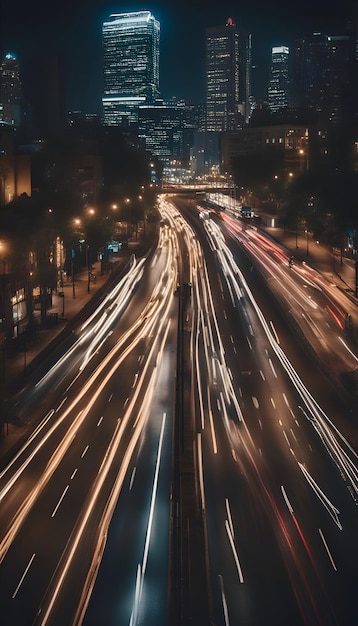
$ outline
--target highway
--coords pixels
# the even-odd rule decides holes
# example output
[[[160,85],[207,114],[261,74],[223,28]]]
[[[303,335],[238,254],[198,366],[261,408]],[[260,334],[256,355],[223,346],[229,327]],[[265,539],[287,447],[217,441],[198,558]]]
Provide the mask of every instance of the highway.
[[[238,249],[255,237],[255,233],[237,237],[238,228],[233,220],[193,219],[197,209],[191,206],[191,222],[195,226],[198,238],[202,239],[201,228],[210,243],[211,256],[207,255],[210,279],[211,311],[200,299],[198,311],[207,311],[201,327],[193,325],[193,341],[197,342],[193,371],[197,373],[192,388],[197,397],[198,433],[198,463],[201,470],[201,498],[208,531],[208,548],[216,624],[261,624],[269,617],[279,624],[351,624],[356,615],[357,607],[354,592],[357,576],[356,554],[357,454],[339,427],[356,437],[349,407],[345,407],[339,395],[332,401],[335,392],[322,372],[310,362],[311,376],[307,386],[287,354],[295,354],[295,360],[306,368],[308,360],[300,345],[300,332],[285,332],[286,352],[280,339],[287,317],[279,318],[269,290],[265,288],[269,268],[281,286],[283,302],[287,301],[287,290],[298,299],[299,283],[293,292],[290,269],[282,254],[276,255],[276,269],[268,263],[267,255],[255,250],[249,264]],[[224,228],[238,242],[228,245],[223,235]],[[305,279],[299,298],[308,307]],[[260,272],[253,271],[253,258],[264,263]],[[246,267],[248,280],[241,271],[240,266]],[[274,321],[265,315],[276,311]],[[190,220],[190,210],[180,207]],[[332,315],[328,309],[320,314]],[[193,294],[201,292],[193,286]],[[255,286],[255,297],[250,283]],[[235,254],[241,259],[236,263]]]
[[[109,525],[120,494],[127,489],[143,498],[137,504],[139,538],[135,537],[131,547],[132,572],[128,567],[125,575],[132,588],[132,613],[136,616],[141,599],[146,569],[150,570],[152,528],[164,520],[163,535],[169,537],[169,479],[157,480],[152,498],[148,500],[148,480],[152,485],[164,457],[170,465],[171,441],[171,418],[173,402],[177,307],[173,295],[176,283],[176,259],[175,242],[166,228],[162,228],[158,249],[153,257],[137,263],[134,258],[127,273],[72,339],[72,343],[40,379],[32,384],[23,399],[23,413],[37,406],[42,416],[33,434],[0,477],[0,552],[2,624],[68,624],[82,620],[91,593],[105,545]],[[161,587],[167,588],[168,550],[161,565]],[[149,473],[147,438],[150,443],[150,456],[156,449],[158,461]],[[167,395],[159,402],[159,395],[165,385],[163,371],[167,379]],[[164,500],[166,507],[157,506]]]
[[[323,278],[304,267],[289,267],[287,254],[268,238],[227,213],[221,218],[206,216],[193,201],[162,196],[159,247],[144,259],[135,259],[89,317],[56,353],[21,395],[18,407],[21,418],[35,424],[33,434],[0,476],[0,595],[2,624],[107,624],[167,624],[171,600],[172,532],[178,516],[183,536],[192,534],[191,518],[180,517],[180,503],[173,501],[173,481],[178,469],[173,463],[178,421],[185,419],[185,438],[195,469],[192,488],[203,537],[205,557],[191,544],[193,553],[179,556],[181,592],[187,606],[174,625],[200,624],[260,626],[264,623],[299,625],[348,626],[357,622],[357,436],[353,410],[337,382],[342,371],[354,367],[358,356],[343,334],[344,308]],[[182,414],[176,414],[178,314],[183,304]],[[208,590],[206,610],[198,617],[199,596],[204,585]],[[188,495],[185,488],[181,493],[184,502]]]

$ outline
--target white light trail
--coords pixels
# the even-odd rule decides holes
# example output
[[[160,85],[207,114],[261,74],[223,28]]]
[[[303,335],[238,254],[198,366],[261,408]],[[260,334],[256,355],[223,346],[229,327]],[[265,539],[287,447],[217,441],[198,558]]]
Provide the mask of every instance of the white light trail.
[[[278,343],[275,335],[267,322],[252,293],[242,273],[236,264],[225,242],[222,234],[218,226],[212,223],[207,230],[212,248],[220,250],[219,259],[225,258],[223,265],[223,276],[227,279],[230,275],[230,281],[238,280],[245,296],[251,304],[274,352],[279,361],[291,380],[298,393],[304,401],[306,408],[305,414],[323,443],[341,474],[352,488],[348,489],[357,501],[358,494],[358,470],[356,464],[357,454],[308,391],[289,360]],[[310,306],[316,306],[309,297]],[[204,224],[206,229],[208,220]]]
[[[321,529],[319,527],[319,533],[323,542],[325,548],[329,557],[331,563],[334,570],[337,571],[337,568],[332,556],[325,538]]]
[[[139,581],[137,573],[137,580],[134,605],[130,621],[130,626],[135,626],[139,609],[143,587],[145,573],[147,565],[151,535],[157,491],[159,472],[161,459],[161,455],[164,432],[166,417],[166,413],[163,413],[162,423],[161,427],[154,478],[148,523],[143,556],[142,565],[138,564]]]
[[[13,594],[12,595],[13,600],[16,596],[29,569],[35,557],[35,553],[33,553],[23,574]]]
[[[302,463],[298,463],[299,466],[306,479],[328,512],[339,529],[342,530],[342,526],[339,519],[339,510],[336,508],[319,487]]]
[[[232,536],[230,527],[227,519],[225,522],[225,526],[229,539],[234,558],[236,565],[239,577],[239,579],[240,583],[244,583],[244,580],[242,571],[239,559],[235,545],[233,536]]]

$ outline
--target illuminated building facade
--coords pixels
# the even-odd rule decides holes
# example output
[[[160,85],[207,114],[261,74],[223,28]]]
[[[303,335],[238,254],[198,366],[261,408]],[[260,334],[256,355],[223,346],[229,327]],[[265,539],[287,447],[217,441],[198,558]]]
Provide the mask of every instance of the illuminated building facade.
[[[148,10],[130,13],[118,14],[112,14],[109,21],[103,23],[102,33],[104,62],[104,94],[102,99],[103,109],[103,125],[121,125],[125,123],[138,122],[138,106],[152,103],[159,95],[159,58],[160,24]]]
[[[8,53],[5,56],[2,62],[0,72],[0,116],[3,121],[15,126],[20,126],[22,122],[22,87],[20,77],[19,63],[15,55]]]
[[[271,66],[270,79],[268,89],[268,105],[271,112],[276,112],[289,106],[289,48],[285,46],[272,47],[271,62]]]
[[[158,157],[166,165],[174,163],[188,164],[190,157],[190,149],[194,140],[194,134],[199,124],[199,112],[196,107],[184,104],[166,103],[157,101],[154,106],[139,106],[138,135],[147,151]]]
[[[229,17],[225,26],[206,28],[206,66],[207,78],[206,101],[207,131],[214,131],[221,132],[229,130],[236,126],[236,116],[238,111],[239,95],[239,64],[240,60],[239,33],[238,29]]]

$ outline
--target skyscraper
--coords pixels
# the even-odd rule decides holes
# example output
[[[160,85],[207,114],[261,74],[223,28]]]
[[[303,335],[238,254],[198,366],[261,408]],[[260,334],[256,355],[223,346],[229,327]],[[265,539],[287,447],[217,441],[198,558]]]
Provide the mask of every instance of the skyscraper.
[[[136,122],[138,118],[138,105],[143,104],[152,104],[159,95],[159,58],[160,24],[148,10],[130,13],[118,14],[112,14],[109,22],[104,22],[102,31],[103,39],[104,67],[103,121],[104,125],[120,125],[126,122]]]
[[[221,132],[235,128],[239,101],[239,64],[240,58],[239,51],[239,31],[230,17],[225,26],[206,28],[206,55],[207,77],[206,105],[207,111],[207,131],[214,131]]]
[[[285,46],[272,47],[271,60],[271,66],[270,79],[268,89],[268,102],[269,108],[272,112],[276,112],[281,109],[286,108],[289,104],[289,48]]]
[[[330,36],[319,33],[313,33],[312,35],[303,37],[295,42],[294,84],[295,90],[295,104],[302,108],[306,108],[316,111],[321,128],[337,127],[345,123],[350,124],[355,114],[351,109],[356,106],[355,93],[356,76],[357,68],[354,43],[348,35],[336,36]]]
[[[20,77],[19,63],[15,55],[7,53],[2,62],[0,72],[0,119],[14,126],[20,126],[22,123],[22,110],[21,106],[22,98],[22,87]]]

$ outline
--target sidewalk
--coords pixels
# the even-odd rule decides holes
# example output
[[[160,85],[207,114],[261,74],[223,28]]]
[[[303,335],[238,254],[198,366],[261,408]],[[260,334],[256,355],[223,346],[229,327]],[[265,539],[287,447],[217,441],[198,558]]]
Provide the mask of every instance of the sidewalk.
[[[85,269],[75,276],[74,284],[70,282],[65,283],[62,290],[64,297],[60,296],[61,291],[53,292],[52,299],[52,305],[47,312],[47,326],[40,326],[40,311],[36,310],[34,314],[39,328],[31,339],[26,339],[18,351],[7,351],[4,355],[3,381],[5,385],[5,393],[10,394],[25,382],[27,373],[31,370],[35,358],[64,330],[66,326],[91,299],[108,279],[108,274],[101,276],[100,262],[96,262],[92,271],[96,278],[88,283],[88,274]]]
[[[96,277],[88,282],[88,273],[86,269],[77,274],[73,285],[72,281],[65,283],[63,287],[63,298],[58,292],[54,292],[52,298],[52,306],[47,312],[49,324],[44,327],[39,326],[36,334],[25,342],[25,349],[15,352],[2,351],[0,370],[2,386],[1,392],[5,398],[10,400],[26,386],[28,374],[32,371],[45,359],[46,355],[60,338],[61,333],[66,334],[72,330],[80,320],[81,312],[86,306],[90,306],[91,299],[96,295],[100,297],[101,291],[105,293],[108,285],[115,276],[120,275],[128,263],[132,254],[139,257],[150,250],[157,235],[157,225],[148,230],[146,240],[130,241],[127,249],[121,251],[117,261],[111,265],[111,270],[101,275],[101,261],[95,262],[91,272]],[[0,431],[0,468],[5,466],[11,459],[18,446],[27,437],[30,426],[9,420],[4,426],[3,432]],[[5,421],[1,414],[0,426]],[[36,312],[39,321],[41,312]]]
[[[72,281],[64,284],[63,289],[64,297],[59,296],[59,292],[54,292],[52,296],[52,307],[47,311],[49,324],[44,327],[39,326],[32,339],[28,339],[22,344],[23,350],[9,352],[3,351],[1,373],[5,399],[10,400],[26,385],[28,375],[45,356],[51,345],[58,339],[61,333],[66,333],[76,322],[76,317],[95,295],[103,289],[112,275],[108,272],[101,276],[101,262],[95,262],[92,272],[96,279],[88,280],[88,271],[84,270],[77,274],[73,285]],[[0,436],[0,466],[11,458],[11,452],[26,434],[29,427],[24,424],[8,422],[4,424],[3,437]],[[125,266],[129,258],[129,254],[124,254],[115,265],[114,273],[120,272]],[[40,312],[35,310],[35,317],[39,323],[40,317]]]

